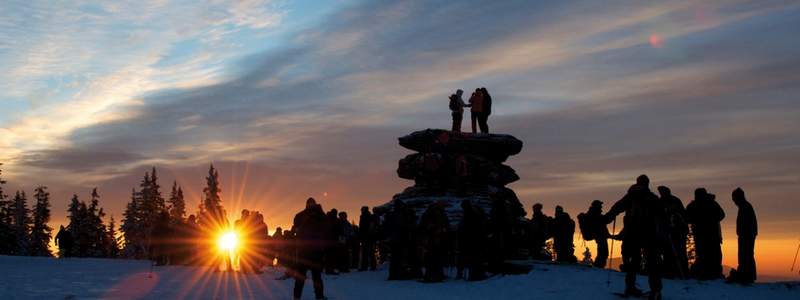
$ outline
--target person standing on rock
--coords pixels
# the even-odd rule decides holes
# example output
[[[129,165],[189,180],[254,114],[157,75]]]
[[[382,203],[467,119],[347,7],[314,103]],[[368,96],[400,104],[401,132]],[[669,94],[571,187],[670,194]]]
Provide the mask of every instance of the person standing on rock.
[[[463,118],[464,107],[468,107],[470,105],[465,104],[462,98],[463,90],[459,89],[453,94],[449,97],[449,109],[451,110],[452,118],[452,131],[461,133],[461,125]]]
[[[478,120],[482,118],[484,109],[483,94],[480,89],[476,89],[471,96],[469,100],[469,107],[471,107],[471,117],[472,133],[475,134],[477,133],[478,124]]]
[[[738,237],[738,268],[731,270],[728,281],[744,284],[751,284],[757,279],[756,266],[754,255],[754,245],[758,230],[756,214],[751,204],[746,200],[744,191],[739,187],[732,192],[732,200],[738,208],[738,213],[736,221],[736,230]]]
[[[491,114],[492,104],[492,98],[488,91],[485,87],[481,87],[480,90],[483,100],[483,107],[482,112],[479,117],[478,121],[481,133],[489,134],[489,129],[487,121],[490,114]]]

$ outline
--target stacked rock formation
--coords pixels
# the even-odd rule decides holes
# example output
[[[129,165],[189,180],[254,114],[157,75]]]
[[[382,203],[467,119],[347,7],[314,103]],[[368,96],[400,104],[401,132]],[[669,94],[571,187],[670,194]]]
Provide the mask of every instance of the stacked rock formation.
[[[510,135],[500,134],[477,134],[459,133],[438,129],[428,129],[415,132],[399,138],[399,145],[416,152],[401,159],[397,170],[398,176],[405,179],[414,180],[415,184],[394,196],[392,200],[380,208],[389,210],[397,200],[401,200],[416,211],[419,217],[430,204],[440,202],[444,204],[451,224],[457,224],[461,218],[461,200],[470,200],[474,206],[482,208],[488,215],[493,201],[502,200],[514,217],[524,217],[525,213],[514,191],[505,186],[519,179],[514,169],[504,164],[508,157],[520,153],[523,142]]]

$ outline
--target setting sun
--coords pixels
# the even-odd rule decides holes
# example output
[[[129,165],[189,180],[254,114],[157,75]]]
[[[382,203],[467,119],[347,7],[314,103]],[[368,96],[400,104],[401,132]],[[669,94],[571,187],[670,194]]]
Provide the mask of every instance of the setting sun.
[[[218,246],[221,250],[228,251],[232,251],[236,249],[239,243],[238,236],[235,232],[231,231],[222,234],[218,240]]]

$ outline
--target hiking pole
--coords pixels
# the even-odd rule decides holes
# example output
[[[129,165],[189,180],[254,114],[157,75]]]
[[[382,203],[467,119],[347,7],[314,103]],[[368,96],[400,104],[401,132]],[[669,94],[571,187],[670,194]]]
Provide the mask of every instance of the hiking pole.
[[[609,257],[610,255],[609,261],[608,268],[613,270],[613,258],[614,240],[616,240],[612,237],[611,241],[611,245],[609,253]],[[612,224],[612,236],[616,234],[615,230],[616,220],[616,215]],[[610,277],[611,273],[607,271],[607,279],[606,284],[607,282],[607,288],[611,287],[610,286]]]
[[[798,254],[800,251],[800,243],[799,241],[798,245],[793,261],[793,262],[791,266],[790,271],[793,271],[794,267],[795,266],[798,255]]]
[[[682,264],[682,261],[679,261],[679,258],[677,254],[677,251],[674,244],[670,233],[669,235],[668,233],[667,238],[672,250],[674,259],[677,266],[682,279],[686,279]]]

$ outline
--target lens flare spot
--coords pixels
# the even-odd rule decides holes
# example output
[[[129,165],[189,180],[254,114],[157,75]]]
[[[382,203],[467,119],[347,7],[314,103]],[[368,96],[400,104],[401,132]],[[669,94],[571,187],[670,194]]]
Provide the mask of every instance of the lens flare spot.
[[[656,34],[651,34],[649,38],[649,42],[652,47],[655,48],[661,48],[664,46],[664,42],[662,37],[660,35]]]

